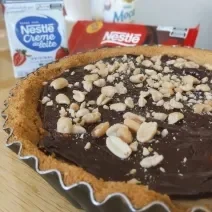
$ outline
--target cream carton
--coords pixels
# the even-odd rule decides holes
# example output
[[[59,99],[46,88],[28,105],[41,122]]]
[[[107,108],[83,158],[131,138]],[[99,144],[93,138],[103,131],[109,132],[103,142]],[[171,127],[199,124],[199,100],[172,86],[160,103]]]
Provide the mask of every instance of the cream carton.
[[[63,12],[63,1],[59,0],[53,0],[49,1],[45,0],[29,1],[18,0],[8,1],[10,0],[4,2],[5,13],[4,13],[8,37],[14,71],[15,78],[23,77],[37,69],[37,68],[67,55],[68,54],[67,49],[64,48],[66,39],[65,38],[65,32]]]

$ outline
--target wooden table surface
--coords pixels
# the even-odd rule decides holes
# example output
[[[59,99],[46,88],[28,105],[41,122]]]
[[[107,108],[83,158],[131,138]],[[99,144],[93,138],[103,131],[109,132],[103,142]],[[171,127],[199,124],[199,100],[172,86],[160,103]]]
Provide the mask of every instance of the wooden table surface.
[[[68,201],[59,194],[45,181],[36,173],[29,167],[17,158],[15,154],[5,146],[6,135],[2,129],[3,120],[4,119],[0,118],[0,212],[67,212],[79,212],[79,210],[74,209]],[[3,108],[3,101],[7,98],[9,90],[13,87],[16,81],[13,76],[11,63],[10,56],[8,51],[0,51],[0,112]]]

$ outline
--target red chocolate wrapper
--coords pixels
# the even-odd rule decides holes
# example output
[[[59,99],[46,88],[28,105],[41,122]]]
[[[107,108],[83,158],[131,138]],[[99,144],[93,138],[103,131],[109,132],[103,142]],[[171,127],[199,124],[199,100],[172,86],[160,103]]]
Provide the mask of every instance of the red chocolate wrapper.
[[[194,47],[195,43],[199,30],[199,25],[195,28],[181,28],[169,27],[153,26],[149,26],[134,24],[104,23],[100,21],[91,22],[93,21],[78,21],[74,26],[71,34],[69,38],[68,45],[70,54],[74,54],[78,52],[84,52],[93,49],[105,47],[124,46],[132,46],[148,44],[149,45],[159,45],[157,44],[166,45],[174,45]]]

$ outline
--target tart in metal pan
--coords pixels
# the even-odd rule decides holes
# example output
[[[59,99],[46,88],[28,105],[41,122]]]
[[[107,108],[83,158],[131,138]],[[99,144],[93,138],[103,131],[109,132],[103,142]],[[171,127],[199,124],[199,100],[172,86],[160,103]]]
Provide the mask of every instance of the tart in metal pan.
[[[109,207],[111,211],[116,211],[114,201],[119,201],[118,207],[123,207],[122,211],[132,211],[136,208],[145,211],[153,210],[152,207],[159,207],[165,211],[184,211],[188,209],[175,205],[167,195],[174,196],[197,196],[201,198],[203,194],[211,193],[210,169],[210,121],[211,101],[210,74],[212,54],[207,51],[175,47],[146,47],[103,49],[71,56],[41,68],[22,81],[11,91],[11,95],[7,102],[7,107],[3,113],[7,117],[5,127],[12,129],[7,145],[14,148],[14,141],[20,141],[22,149],[19,155],[34,167],[41,174],[65,195],[88,211],[96,211]],[[15,152],[19,150],[17,142]]]

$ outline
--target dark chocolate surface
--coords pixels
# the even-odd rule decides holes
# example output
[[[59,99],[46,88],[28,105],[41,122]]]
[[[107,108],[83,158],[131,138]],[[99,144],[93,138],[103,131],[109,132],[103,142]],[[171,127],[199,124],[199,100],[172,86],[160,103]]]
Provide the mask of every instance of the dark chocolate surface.
[[[85,70],[82,67],[72,68],[69,72],[65,72],[60,76],[66,78],[72,85],[76,82],[80,82],[79,86],[70,88],[68,87],[61,90],[56,90],[49,86],[51,82],[45,85],[41,97],[49,95],[55,104],[50,108],[41,104],[39,110],[45,128],[49,133],[47,137],[46,135],[40,143],[40,148],[49,153],[55,153],[58,158],[62,158],[83,168],[98,178],[115,181],[126,181],[135,178],[153,190],[171,195],[196,195],[210,193],[212,192],[212,133],[211,129],[212,123],[212,116],[207,114],[200,115],[193,113],[192,109],[184,104],[184,108],[181,111],[184,115],[184,120],[172,125],[168,125],[167,121],[161,121],[155,120],[151,117],[146,121],[157,121],[160,130],[167,129],[169,133],[164,139],[161,135],[156,135],[152,143],[139,144],[137,152],[133,152],[131,156],[127,159],[123,160],[112,154],[105,145],[106,136],[99,138],[93,138],[90,133],[97,124],[85,125],[87,132],[83,137],[80,135],[64,135],[56,132],[57,122],[60,116],[59,112],[61,105],[57,106],[55,99],[56,95],[60,93],[65,93],[70,99],[74,103],[72,91],[76,90],[84,91],[82,84],[83,77],[90,72]],[[176,111],[180,111],[179,109],[172,110],[168,111],[161,107],[152,104],[151,96],[149,96],[147,105],[143,108],[136,106],[132,109],[122,112],[118,112],[104,109],[100,105],[99,110],[102,116],[101,122],[109,121],[110,125],[123,122],[123,114],[128,111],[141,115],[145,117],[148,112],[163,112],[167,114]],[[164,160],[158,166],[147,169],[141,167],[140,162],[144,157],[142,154],[143,147],[152,147],[153,150],[164,156]],[[146,84],[141,88],[137,88],[129,81],[129,77],[126,73],[122,81],[128,90],[128,94],[120,95],[116,94],[110,103],[123,102],[126,97],[134,97],[134,103],[138,101],[140,90],[147,90]],[[199,70],[191,68],[184,68],[183,70],[170,66],[174,71],[171,75],[183,76],[189,74],[194,76],[200,80],[207,76],[210,82],[212,78],[211,73],[204,68],[200,66]],[[101,88],[94,87],[94,89],[86,95],[86,103],[90,100],[96,100],[101,93]],[[161,60],[163,68],[167,60],[171,59],[167,56],[163,56]],[[92,143],[90,150],[85,150],[84,147],[88,141]],[[138,171],[133,175],[128,175],[131,169],[135,169]],[[136,63],[135,56],[130,55],[128,58]],[[196,92],[197,98],[202,98],[202,92]],[[108,58],[103,61],[112,63],[112,59]],[[139,65],[143,74],[145,67]],[[165,168],[165,173],[160,171],[160,167]],[[117,57],[116,60],[121,61],[121,57]],[[114,83],[107,83],[107,85],[114,85]],[[120,78],[114,82],[120,82]],[[61,106],[68,108],[65,104]],[[75,74],[71,74],[74,70]],[[182,161],[186,158],[186,162]],[[163,98],[168,100],[170,98]]]

